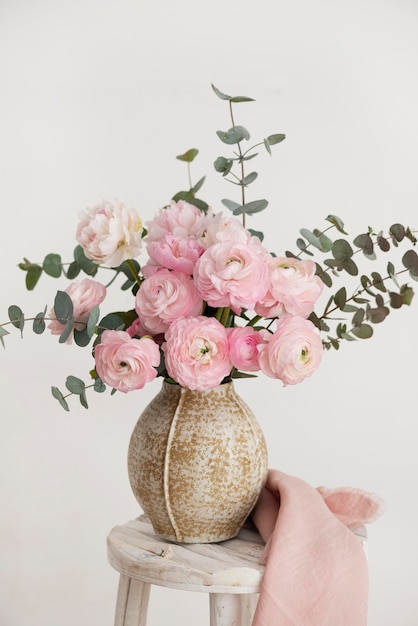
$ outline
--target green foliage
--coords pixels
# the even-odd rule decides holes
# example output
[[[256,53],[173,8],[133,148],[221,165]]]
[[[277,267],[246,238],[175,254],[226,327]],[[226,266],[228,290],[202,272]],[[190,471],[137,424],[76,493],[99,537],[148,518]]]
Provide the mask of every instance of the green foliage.
[[[375,325],[383,323],[392,311],[410,305],[414,297],[414,289],[401,281],[403,273],[413,280],[418,281],[418,254],[410,247],[401,258],[401,268],[396,268],[392,260],[386,263],[386,267],[369,270],[369,264],[375,262],[387,253],[401,246],[415,246],[417,240],[411,228],[398,223],[392,224],[387,232],[370,228],[352,237],[347,233],[341,217],[331,214],[326,217],[324,228],[301,228],[296,241],[296,251],[285,251],[288,258],[311,259],[315,264],[316,274],[330,292],[321,312],[316,309],[309,318],[322,334],[324,348],[339,350],[343,341],[351,342],[372,337]],[[214,170],[239,193],[236,199],[223,199],[222,204],[246,225],[246,218],[267,209],[268,199],[249,199],[248,195],[259,175],[250,162],[259,157],[259,152],[272,156],[272,147],[283,142],[286,137],[283,133],[270,134],[250,145],[251,134],[245,126],[235,123],[234,110],[237,104],[255,102],[252,97],[227,95],[212,84],[212,89],[218,98],[227,104],[230,118],[229,129],[215,131],[225,153],[217,157],[213,164]],[[54,303],[54,313],[63,328],[58,343],[64,343],[73,334],[75,345],[86,348],[94,338],[93,347],[99,343],[104,330],[125,330],[138,318],[135,310],[111,312],[100,319],[99,307],[94,307],[82,329],[76,328],[73,303],[66,291],[57,291]],[[73,280],[82,273],[93,278],[102,268],[85,256],[82,246],[76,245],[71,262],[65,265],[58,253],[47,253],[42,263],[33,263],[25,257],[18,267],[26,273],[25,283],[28,290],[34,289],[43,273],[52,278],[59,278],[63,275],[69,280]],[[187,165],[188,185],[172,196],[173,201],[184,200],[206,213],[209,204],[199,196],[205,181],[205,176],[200,177],[196,183],[192,183],[191,168],[200,152],[195,148],[190,148],[175,158]],[[89,386],[76,376],[68,376],[65,383],[67,394],[55,387],[50,388],[52,395],[65,410],[70,410],[66,399],[71,395],[78,396],[82,407],[88,408],[86,390],[92,387],[95,392],[102,393],[107,389],[94,368],[90,373],[92,381]],[[20,307],[13,305],[8,308],[9,321],[0,325],[0,340],[4,348],[4,338],[10,332],[4,327],[9,324],[19,330],[22,336],[26,320],[31,320],[33,333],[39,335],[45,332],[47,307],[32,318],[25,317]],[[114,268],[105,268],[112,273],[107,288],[119,277],[121,289],[136,294],[142,283],[141,267],[135,259],[131,259]],[[215,317],[226,326],[233,325],[235,314],[228,308],[213,308],[207,305],[204,314]],[[239,315],[245,323],[256,328],[261,318],[244,310]],[[233,367],[230,378],[253,378],[254,374],[239,372]],[[162,349],[158,375],[168,377]],[[262,241],[264,237],[262,231],[248,230]],[[349,291],[348,284],[354,281],[354,286]],[[348,277],[342,286],[338,281]],[[268,329],[275,320],[268,320]]]
[[[387,263],[385,276],[378,271],[360,274],[360,285],[354,289],[352,294],[348,295],[346,286],[340,287],[329,299],[321,315],[316,312],[310,316],[311,321],[324,333],[329,333],[332,324],[334,328],[334,335],[330,334],[323,341],[324,347],[339,349],[341,340],[366,339],[373,335],[372,325],[382,323],[388,316],[391,310],[410,305],[414,296],[414,290],[406,284],[399,285],[398,277],[408,271],[411,278],[418,281],[418,254],[411,248],[402,257],[403,269],[397,270],[392,262]],[[395,224],[390,227],[386,236],[381,230],[377,233],[370,227],[366,233],[361,233],[350,239],[341,219],[336,216],[328,216],[327,221],[333,225],[322,230],[301,229],[300,233],[303,237],[295,240],[299,253],[286,252],[286,256],[299,258],[303,255],[310,257],[315,256],[316,273],[328,289],[332,288],[344,273],[356,278],[360,273],[360,266],[355,257],[361,251],[366,263],[375,262],[378,258],[378,253],[386,253],[403,242],[415,244],[416,238],[410,229],[400,224]],[[347,236],[332,240],[330,233],[332,229]],[[350,320],[350,326],[340,321],[341,315]],[[318,253],[325,255],[319,263]],[[389,288],[388,281],[395,287]],[[316,253],[311,252],[314,247]]]

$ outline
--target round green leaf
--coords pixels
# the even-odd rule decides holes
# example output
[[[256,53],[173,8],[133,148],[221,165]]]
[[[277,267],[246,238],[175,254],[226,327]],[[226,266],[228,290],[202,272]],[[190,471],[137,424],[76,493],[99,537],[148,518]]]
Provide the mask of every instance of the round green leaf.
[[[51,253],[46,256],[43,262],[43,269],[45,273],[52,277],[57,278],[61,276],[62,268],[61,256],[57,254],[53,254]]]

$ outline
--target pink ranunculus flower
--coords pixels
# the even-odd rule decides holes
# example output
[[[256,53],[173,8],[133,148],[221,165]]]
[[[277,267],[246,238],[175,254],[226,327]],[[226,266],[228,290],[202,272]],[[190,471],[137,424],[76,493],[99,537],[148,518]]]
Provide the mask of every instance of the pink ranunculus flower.
[[[315,275],[316,267],[314,262],[310,260],[302,260],[284,257],[272,257],[268,264],[270,281],[270,285],[264,297],[254,308],[255,312],[260,316],[269,318],[282,316],[287,314],[308,317],[313,310],[315,304],[323,289],[323,284],[320,278]]]
[[[73,281],[65,290],[72,300],[73,306],[74,329],[81,331],[85,329],[89,316],[93,308],[101,304],[104,300],[106,296],[106,287],[99,282],[85,277],[82,281]],[[53,335],[61,335],[66,325],[61,324],[56,318],[53,307],[50,312],[50,317],[53,318],[47,327]],[[67,345],[72,343],[73,333],[71,333],[66,340]]]
[[[192,278],[180,272],[172,271],[162,268],[144,280],[136,295],[135,304],[135,309],[144,328],[152,334],[164,333],[173,321],[180,317],[187,317],[199,315],[203,308],[203,300],[198,294]]]
[[[104,202],[83,211],[79,215],[80,220],[76,233],[76,239],[83,249],[86,257],[98,264],[105,264],[111,267],[117,267],[126,260],[135,258],[139,253],[142,247],[142,236],[143,228],[141,220],[135,209],[126,207],[123,203],[116,203]]]
[[[229,356],[229,345],[227,332],[223,325],[213,317],[198,316],[187,319],[181,318],[173,322],[166,333],[166,342],[163,346],[166,366],[169,376],[182,386],[194,390],[204,390],[213,388],[220,384],[225,377],[229,375],[232,366]]]
[[[201,297],[212,307],[230,307],[237,314],[241,313],[242,308],[252,309],[256,303],[264,297],[269,284],[267,266],[260,245],[253,245],[250,240],[247,244],[231,241],[227,241],[213,245],[207,249],[195,264],[194,277],[197,290]]]
[[[213,219],[209,220],[206,230],[200,238],[199,243],[206,249],[215,244],[225,241],[232,241],[246,243],[251,237],[250,231],[246,230],[242,223],[238,218],[231,216],[226,216],[222,213],[218,213],[213,216]]]
[[[267,343],[259,345],[259,361],[262,372],[270,377],[280,379],[284,385],[291,385],[299,383],[312,374],[318,367],[321,361],[323,353],[323,345],[317,328],[307,319],[297,316],[286,316],[278,321],[275,333],[271,335]],[[267,339],[267,330],[264,335]]]
[[[143,326],[140,319],[136,318],[129,327],[126,328],[126,332],[132,337],[142,337],[150,333],[147,331]]]
[[[238,327],[227,329],[228,334],[230,358],[233,366],[240,370],[248,372],[260,370],[258,345],[265,343],[263,336],[256,330],[250,326]]]
[[[157,345],[150,337],[144,337],[140,339],[131,338],[126,331],[104,330],[101,336],[101,343],[96,345],[94,351],[97,374],[104,383],[119,391],[126,393],[133,390],[142,388],[157,376],[157,368],[160,363],[160,353]]]
[[[206,214],[195,206],[182,200],[176,202],[172,200],[169,206],[161,209],[152,220],[146,222],[147,234],[147,242],[154,242],[165,238],[165,236],[171,234],[178,240],[187,239],[198,239],[206,228],[208,221],[212,218],[211,211]]]
[[[161,266],[172,270],[176,270],[189,275],[193,273],[194,266],[198,258],[200,257],[204,250],[195,239],[179,239],[170,234],[157,241],[151,242],[147,245],[147,251],[151,259]]]

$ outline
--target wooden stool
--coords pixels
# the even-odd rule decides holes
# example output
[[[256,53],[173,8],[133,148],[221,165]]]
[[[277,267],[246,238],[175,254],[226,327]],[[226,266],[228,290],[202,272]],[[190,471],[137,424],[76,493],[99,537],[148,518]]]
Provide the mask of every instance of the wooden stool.
[[[243,528],[236,538],[215,544],[180,544],[163,540],[154,534],[151,524],[144,516],[120,526],[116,526],[108,535],[108,558],[110,563],[120,574],[114,626],[146,626],[150,588],[152,584],[181,590],[205,592],[209,594],[210,626],[251,626],[257,602],[264,566],[258,563],[264,544],[258,532],[250,528]],[[367,533],[363,526],[354,531],[362,545],[366,546]]]
[[[144,516],[113,529],[108,536],[108,558],[110,563],[120,574],[114,626],[146,626],[150,588],[152,584],[181,590],[205,592],[209,594],[210,626],[250,626],[254,615],[264,566],[257,563],[265,543],[254,529],[243,528],[236,538],[215,544],[179,544],[163,540],[154,534],[152,527]]]

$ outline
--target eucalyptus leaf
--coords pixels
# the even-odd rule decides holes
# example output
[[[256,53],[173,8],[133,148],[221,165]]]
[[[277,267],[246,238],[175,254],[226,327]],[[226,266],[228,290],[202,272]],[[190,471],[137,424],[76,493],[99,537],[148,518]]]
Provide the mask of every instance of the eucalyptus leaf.
[[[389,309],[386,307],[381,307],[377,308],[372,308],[368,309],[367,314],[367,319],[373,323],[375,324],[383,322],[386,318],[389,313]]]
[[[206,177],[204,175],[191,189],[192,193],[195,194],[199,191],[202,186],[204,182]]]
[[[188,150],[184,153],[182,155],[178,155],[176,158],[179,160],[190,163],[195,159],[198,154],[198,150],[193,148]]]
[[[397,309],[401,308],[404,303],[402,295],[396,292],[389,292],[390,306],[395,309]]]
[[[345,306],[347,298],[347,294],[346,289],[345,287],[341,287],[334,296],[334,301],[337,306],[341,309]]]
[[[258,200],[250,202],[240,206],[233,211],[233,215],[240,215],[244,213],[250,215],[263,211],[268,205],[268,201],[264,199]]]
[[[397,223],[395,224],[394,224],[390,227],[389,232],[395,242],[401,242],[405,236],[405,229],[403,225]]]
[[[56,387],[51,387],[51,392],[54,398],[58,400],[61,406],[67,411],[69,411],[69,407],[61,391]]]
[[[89,336],[92,337],[95,331],[97,323],[99,319],[100,314],[100,310],[98,305],[97,305],[93,307],[93,308],[90,312],[88,320],[86,329]]]
[[[57,319],[61,324],[65,324],[72,318],[73,314],[73,305],[72,301],[70,297],[67,293],[62,291],[58,291],[55,297],[54,304],[54,312]]]
[[[412,277],[418,277],[418,256],[415,251],[411,249],[404,254],[402,258],[402,262],[405,268],[408,269]]]
[[[73,261],[69,266],[66,273],[67,278],[71,280],[75,279],[79,274],[81,270],[81,268],[78,262],[77,261]]]
[[[377,243],[379,247],[383,252],[387,252],[389,251],[391,246],[390,245],[389,241],[384,237],[381,235],[380,234],[377,238]]]
[[[401,294],[403,299],[403,304],[408,305],[410,305],[414,296],[414,292],[412,288],[407,285],[403,285],[400,291]]]
[[[251,172],[251,173],[247,175],[242,179],[241,184],[245,186],[249,185],[250,184],[255,181],[258,176],[257,172]]]
[[[214,167],[217,172],[221,173],[225,176],[230,172],[233,166],[233,160],[221,156],[216,159],[214,163]]]
[[[359,327],[354,327],[351,331],[354,336],[360,339],[367,339],[373,336],[373,329],[370,325],[363,323],[358,326]]]
[[[250,135],[247,129],[242,126],[235,126],[227,131],[217,131],[217,135],[222,142],[228,145],[238,144],[245,139],[246,140],[250,139]]]
[[[201,210],[202,212],[207,213],[209,207],[207,203],[204,201],[198,198],[192,197],[189,201],[189,203]]]
[[[249,228],[248,230],[251,234],[251,235],[256,237],[261,241],[265,240],[264,239],[264,235],[263,232],[259,231]]]
[[[99,377],[97,377],[94,382],[94,391],[99,393],[103,393],[106,389],[106,385],[103,382]]]
[[[94,276],[97,273],[98,267],[95,263],[86,257],[83,248],[79,245],[75,247],[73,254],[74,259],[79,265],[82,271],[90,276]]]
[[[24,326],[24,316],[23,312],[20,307],[16,305],[12,305],[8,307],[8,316],[10,321],[14,326],[22,331]]]
[[[32,265],[27,271],[26,277],[25,281],[26,287],[29,291],[33,290],[38,282],[42,274],[42,268],[38,265]]]
[[[281,133],[277,133],[268,136],[265,141],[271,146],[279,143],[283,141],[286,137],[286,135]]]
[[[355,246],[360,248],[365,254],[370,255],[373,253],[374,247],[373,241],[368,233],[364,233],[359,235],[354,238],[353,242]]]
[[[64,329],[59,338],[59,343],[65,343],[71,334],[72,330],[73,332],[74,322],[73,318],[70,318],[67,322]]]
[[[234,211],[242,206],[238,203],[234,201],[226,199],[222,199],[221,201],[224,206],[230,210],[233,211]]]
[[[231,96],[227,95],[222,92],[213,84],[211,84],[211,86],[213,90],[218,97],[223,100],[230,100],[231,98]]]
[[[46,327],[45,322],[45,312],[41,312],[36,315],[34,320],[33,323],[33,332],[36,334],[42,334],[45,330]]]
[[[43,269],[47,275],[56,278],[60,278],[62,271],[62,265],[61,256],[57,254],[53,254],[51,253],[46,256],[43,262]]]
[[[382,277],[378,272],[372,272],[371,275],[373,282],[373,286],[377,289],[383,292],[386,292],[387,290]]]
[[[85,384],[82,380],[77,377],[70,375],[69,375],[66,380],[65,385],[68,390],[72,393],[78,395],[83,394],[85,391]]]
[[[340,218],[332,214],[327,216],[326,221],[328,221],[335,226],[336,229],[343,234],[348,235],[348,234],[344,229],[344,224],[341,218]]]
[[[0,326],[0,341],[4,349],[5,347],[4,336],[10,334],[8,330],[7,330],[2,326]]]
[[[80,402],[82,406],[86,409],[88,409],[88,405],[86,396],[85,392],[81,394],[80,393],[79,398]]]
[[[88,332],[86,327],[82,330],[77,330],[75,327],[73,333],[74,337],[74,341],[77,346],[82,347],[86,347],[90,342],[92,336]]]
[[[332,253],[335,259],[340,260],[350,259],[353,255],[353,250],[350,245],[345,239],[339,239],[334,242],[332,249]]]

